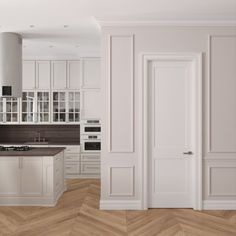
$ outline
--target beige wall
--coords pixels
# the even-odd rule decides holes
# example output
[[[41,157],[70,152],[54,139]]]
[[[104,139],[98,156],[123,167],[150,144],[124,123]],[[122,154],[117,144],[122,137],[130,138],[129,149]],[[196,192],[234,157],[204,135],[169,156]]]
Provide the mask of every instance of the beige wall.
[[[146,52],[186,52],[203,53],[203,187],[204,191],[203,198],[206,205],[212,200],[217,200],[217,204],[230,202],[230,206],[236,203],[236,27],[178,27],[168,26],[114,27],[110,26],[102,28],[102,80],[103,108],[102,123],[103,127],[102,142],[102,196],[101,201],[102,205],[108,208],[112,205],[124,205],[130,203],[130,208],[136,208],[141,207],[142,181],[141,171],[142,165],[142,99],[141,95],[142,87],[141,63],[140,54]]]

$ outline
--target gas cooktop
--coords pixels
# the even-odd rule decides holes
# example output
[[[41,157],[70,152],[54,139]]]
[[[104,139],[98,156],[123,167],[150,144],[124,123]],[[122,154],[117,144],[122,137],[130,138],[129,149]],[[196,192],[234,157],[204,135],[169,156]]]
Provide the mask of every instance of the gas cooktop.
[[[32,149],[31,147],[27,146],[0,146],[0,151],[28,151]]]

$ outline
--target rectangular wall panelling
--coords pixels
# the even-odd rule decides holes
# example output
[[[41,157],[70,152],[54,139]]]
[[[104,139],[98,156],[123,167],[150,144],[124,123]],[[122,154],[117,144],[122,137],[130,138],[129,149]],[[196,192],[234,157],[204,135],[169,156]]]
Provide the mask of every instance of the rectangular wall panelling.
[[[109,35],[109,80],[109,146],[109,152],[116,153],[134,153],[134,35]]]
[[[234,131],[236,128],[236,108],[235,103],[236,97],[235,90],[236,82],[235,78],[236,74],[235,65],[236,58],[235,49],[236,51],[236,35],[209,35],[208,40],[208,64],[209,68],[208,75],[208,120],[207,153],[219,158],[223,154],[236,157],[236,134]],[[232,50],[233,47],[235,50]]]
[[[109,169],[109,179],[110,183],[109,196],[114,197],[119,196],[117,197],[121,197],[134,196],[134,185],[135,187],[134,178],[134,171],[135,167],[133,166],[127,167],[129,166],[110,166]]]

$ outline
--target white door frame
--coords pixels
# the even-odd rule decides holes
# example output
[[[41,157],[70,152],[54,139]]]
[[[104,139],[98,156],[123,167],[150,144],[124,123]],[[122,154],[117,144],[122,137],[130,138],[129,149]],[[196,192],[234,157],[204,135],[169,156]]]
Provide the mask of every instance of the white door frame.
[[[141,53],[141,66],[142,84],[141,88],[142,100],[142,106],[141,110],[142,114],[142,147],[143,145],[142,154],[142,162],[140,163],[142,176],[142,192],[141,196],[142,206],[143,210],[148,208],[148,140],[148,75],[148,62],[155,60],[167,61],[171,60],[182,61],[188,61],[193,63],[194,67],[193,73],[195,89],[194,100],[195,108],[195,135],[196,139],[194,140],[196,147],[196,156],[194,165],[193,182],[194,183],[193,190],[193,208],[196,210],[202,210],[202,53]]]

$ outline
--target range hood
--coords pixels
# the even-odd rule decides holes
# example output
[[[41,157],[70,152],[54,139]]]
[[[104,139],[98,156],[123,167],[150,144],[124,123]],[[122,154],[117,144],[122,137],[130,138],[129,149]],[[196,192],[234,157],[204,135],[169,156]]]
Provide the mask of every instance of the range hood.
[[[22,95],[22,39],[21,35],[14,33],[10,33],[6,32],[4,33],[0,33],[0,97],[21,97]]]

